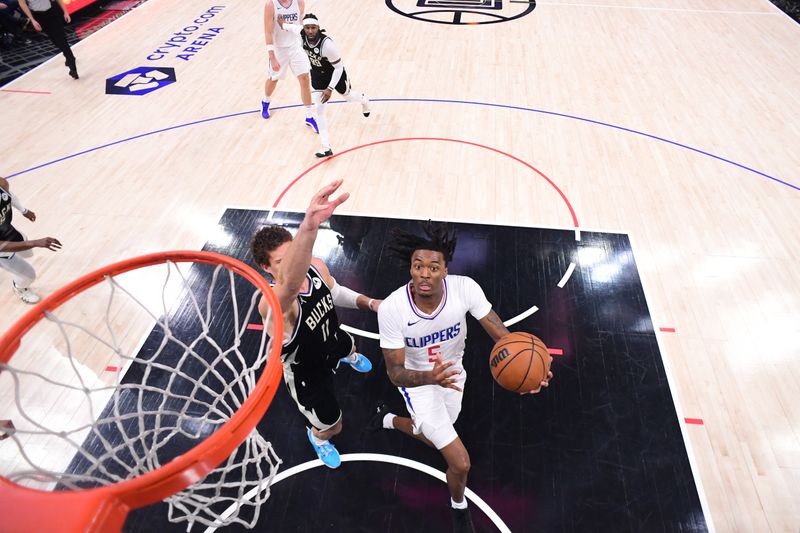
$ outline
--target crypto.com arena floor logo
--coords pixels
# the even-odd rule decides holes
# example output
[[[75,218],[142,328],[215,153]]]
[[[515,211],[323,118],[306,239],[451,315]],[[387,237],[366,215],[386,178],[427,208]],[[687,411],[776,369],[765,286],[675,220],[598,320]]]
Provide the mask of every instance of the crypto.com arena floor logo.
[[[445,24],[462,25],[488,24],[509,21],[526,15],[532,12],[536,6],[535,0],[390,0],[386,0],[386,5],[393,11],[404,16],[426,22]]]
[[[106,80],[106,94],[129,95],[142,95],[147,94],[170,84],[176,82],[175,68],[167,67],[139,67],[111,77]]]

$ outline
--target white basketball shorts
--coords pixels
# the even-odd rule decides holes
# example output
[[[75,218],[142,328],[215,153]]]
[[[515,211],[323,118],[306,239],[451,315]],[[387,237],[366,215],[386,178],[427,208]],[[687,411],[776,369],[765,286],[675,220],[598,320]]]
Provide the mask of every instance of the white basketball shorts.
[[[414,431],[415,434],[423,434],[437,449],[441,449],[454,441],[459,436],[453,426],[460,413],[463,393],[450,388],[446,388],[438,385],[425,385],[411,388],[399,387],[398,389],[406,402],[406,407],[412,418]],[[463,389],[466,379],[466,372],[462,370],[457,385]]]
[[[300,44],[296,46],[284,47],[275,47],[274,51],[276,58],[280,64],[280,68],[277,72],[272,69],[271,63],[268,59],[268,74],[272,80],[278,80],[283,78],[289,68],[296,77],[302,74],[306,74],[310,72],[310,62],[307,55]]]

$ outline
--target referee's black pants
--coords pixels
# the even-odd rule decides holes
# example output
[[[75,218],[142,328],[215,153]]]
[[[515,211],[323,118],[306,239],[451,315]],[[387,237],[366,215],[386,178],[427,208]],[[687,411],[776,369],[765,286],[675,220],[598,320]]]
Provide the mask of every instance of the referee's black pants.
[[[43,33],[46,33],[52,42],[63,54],[66,59],[67,66],[73,69],[76,65],[75,58],[68,43],[64,26],[64,17],[62,9],[55,3],[51,8],[46,11],[37,12],[37,11],[32,12],[34,19],[41,25]]]

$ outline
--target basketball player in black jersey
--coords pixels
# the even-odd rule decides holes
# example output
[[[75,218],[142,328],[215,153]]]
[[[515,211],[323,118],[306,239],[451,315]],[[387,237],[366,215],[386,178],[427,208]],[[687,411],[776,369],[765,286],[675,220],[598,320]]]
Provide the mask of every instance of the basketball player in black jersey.
[[[302,21],[302,26],[297,24],[291,24],[280,21],[281,28],[301,34],[303,48],[308,56],[311,66],[311,77],[312,99],[316,106],[321,148],[315,155],[320,158],[329,157],[333,155],[330,145],[327,122],[324,112],[325,103],[329,101],[335,89],[346,101],[362,103],[362,114],[367,118],[370,114],[369,99],[365,93],[353,90],[338,49],[332,39],[320,29],[319,22],[316,16],[312,13],[307,13]]]
[[[12,225],[13,207],[17,209],[27,218],[32,221],[37,220],[34,212],[22,206],[18,198],[11,193],[8,181],[0,177],[0,268],[12,273],[12,284],[15,294],[25,303],[34,304],[40,301],[40,297],[28,287],[36,278],[35,269],[24,259],[32,256],[32,249],[39,247],[54,251],[61,248],[61,244],[57,239],[50,237],[34,240],[28,240]]]
[[[285,228],[273,225],[264,227],[257,232],[251,244],[252,257],[274,280],[274,290],[283,310],[284,330],[282,357],[285,383],[300,412],[308,420],[307,436],[319,458],[330,468],[336,468],[341,464],[339,453],[329,440],[342,430],[342,413],[334,392],[333,371],[341,361],[350,365],[357,371],[368,372],[373,367],[368,359],[355,351],[355,343],[352,337],[340,327],[335,306],[364,309],[376,312],[381,302],[355,292],[336,283],[325,263],[311,254],[319,226],[331,216],[335,208],[347,199],[349,194],[345,193],[334,199],[329,198],[343,182],[337,179],[314,196],[294,239]],[[259,311],[264,318],[269,308],[263,297],[259,304]]]

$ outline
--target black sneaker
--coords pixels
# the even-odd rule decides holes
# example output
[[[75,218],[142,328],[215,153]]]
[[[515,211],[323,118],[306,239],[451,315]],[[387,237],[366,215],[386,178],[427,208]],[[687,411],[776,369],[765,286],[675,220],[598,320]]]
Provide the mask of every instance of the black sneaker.
[[[451,511],[453,519],[453,529],[454,533],[475,533],[475,529],[472,521],[470,512],[468,507],[463,509],[456,509],[451,507]]]
[[[314,155],[318,158],[325,158],[333,156],[333,151],[329,148],[321,150],[318,152]]]
[[[79,76],[77,70],[76,63],[77,62],[73,60],[71,63],[69,60],[65,62],[65,66],[67,66],[69,70],[69,75],[74,79],[79,79]]]
[[[376,431],[380,430],[385,429],[383,425],[383,420],[386,414],[390,412],[388,405],[384,402],[381,402],[373,408],[373,415],[370,420],[369,425],[370,429]]]

